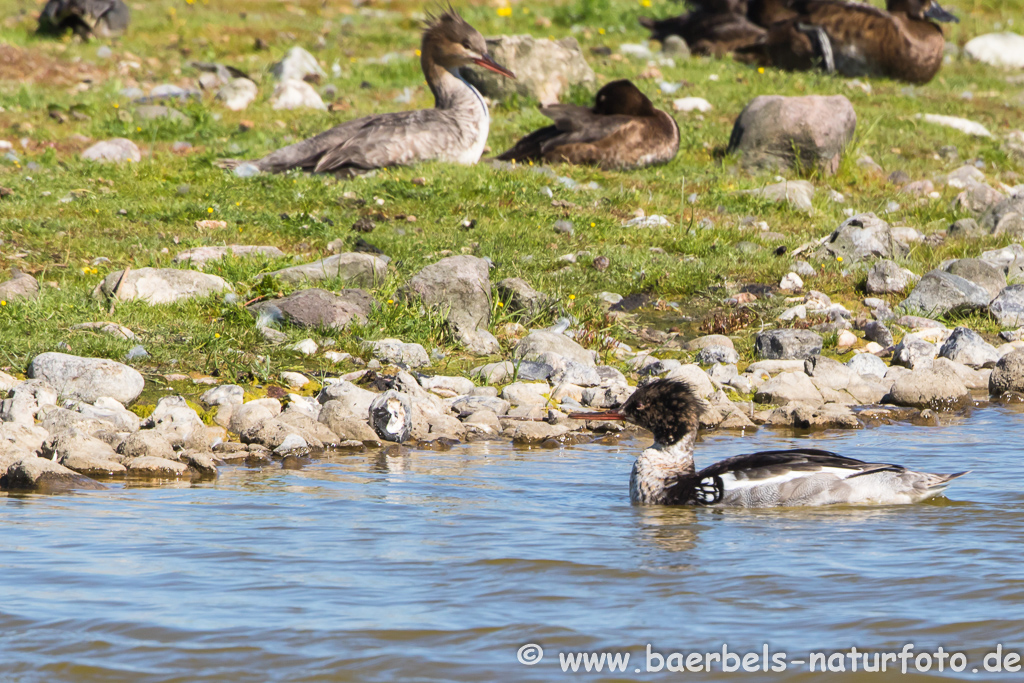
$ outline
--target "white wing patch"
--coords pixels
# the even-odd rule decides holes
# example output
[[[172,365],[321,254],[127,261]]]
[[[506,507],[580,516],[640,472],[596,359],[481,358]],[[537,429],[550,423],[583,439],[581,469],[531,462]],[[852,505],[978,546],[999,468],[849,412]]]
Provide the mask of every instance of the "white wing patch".
[[[730,492],[742,489],[760,486],[779,486],[786,482],[805,477],[826,474],[832,475],[839,479],[845,479],[862,471],[844,468],[824,467],[819,470],[811,471],[792,470],[776,476],[762,479],[738,479],[732,471],[720,475],[723,487],[726,492]]]

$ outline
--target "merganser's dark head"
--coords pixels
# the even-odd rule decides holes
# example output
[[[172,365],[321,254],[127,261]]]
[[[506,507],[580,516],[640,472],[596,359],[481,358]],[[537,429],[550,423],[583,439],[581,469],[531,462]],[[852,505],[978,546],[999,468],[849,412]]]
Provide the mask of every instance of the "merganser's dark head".
[[[593,112],[600,115],[608,115],[651,116],[657,113],[652,103],[628,78],[609,82],[599,90],[596,96]]]
[[[903,12],[913,19],[922,20],[931,20],[937,22],[950,22],[959,23],[959,17],[944,9],[936,0],[888,0],[886,6],[887,12]]]
[[[426,26],[423,33],[421,49],[421,60],[425,62],[429,60],[447,69],[453,69],[474,64],[513,79],[516,77],[511,71],[495,62],[488,53],[486,42],[482,35],[466,21],[449,5],[438,15],[428,15]]]
[[[699,427],[699,419],[704,410],[704,404],[687,382],[676,379],[658,379],[640,387],[616,410],[599,413],[575,413],[568,415],[572,419],[597,420],[625,420],[651,431],[657,444],[668,446],[678,443],[688,435],[695,435]]]

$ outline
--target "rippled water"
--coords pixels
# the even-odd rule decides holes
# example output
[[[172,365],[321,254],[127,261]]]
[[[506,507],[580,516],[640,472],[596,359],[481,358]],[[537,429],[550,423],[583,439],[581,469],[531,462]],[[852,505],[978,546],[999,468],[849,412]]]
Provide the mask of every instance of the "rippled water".
[[[904,507],[745,511],[634,508],[628,504],[627,481],[633,454],[648,442],[633,438],[553,450],[516,450],[506,444],[471,443],[445,452],[414,451],[393,458],[378,454],[340,455],[309,462],[302,470],[225,468],[215,482],[180,488],[124,488],[57,496],[0,497],[0,681],[450,681],[669,680],[826,681],[798,664],[781,673],[663,673],[646,672],[646,645],[663,654],[712,650],[787,652],[788,658],[851,648],[888,652],[914,642],[915,654],[942,646],[970,657],[964,681],[996,644],[1024,652],[1024,566],[1019,560],[1024,516],[1020,463],[1024,456],[1024,413],[994,406],[945,428],[894,426],[805,437],[763,430],[750,437],[711,435],[698,448],[698,465],[751,450],[810,443],[867,459],[887,459],[934,471],[974,470],[949,491],[950,500]],[[625,674],[562,673],[557,653],[606,650],[632,653]],[[545,659],[530,668],[517,662],[517,650],[527,642],[542,645]],[[846,673],[826,680],[888,680],[893,674]],[[924,681],[933,672],[899,678]]]

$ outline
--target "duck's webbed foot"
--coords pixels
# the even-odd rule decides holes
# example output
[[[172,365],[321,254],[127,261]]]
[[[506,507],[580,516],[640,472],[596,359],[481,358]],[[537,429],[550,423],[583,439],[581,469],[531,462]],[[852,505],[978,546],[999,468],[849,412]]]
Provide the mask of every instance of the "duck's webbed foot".
[[[830,38],[825,30],[820,26],[805,24],[797,24],[798,30],[807,35],[812,41],[815,44],[824,69],[829,74],[834,74],[836,70],[835,65],[835,60]]]

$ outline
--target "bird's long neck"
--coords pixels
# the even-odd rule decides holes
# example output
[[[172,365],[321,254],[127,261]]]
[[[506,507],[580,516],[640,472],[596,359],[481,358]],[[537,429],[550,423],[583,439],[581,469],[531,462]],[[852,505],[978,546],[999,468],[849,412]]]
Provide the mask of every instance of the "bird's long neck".
[[[679,478],[696,473],[693,456],[696,433],[686,433],[680,441],[668,445],[656,443],[641,453],[633,467],[630,484],[631,500],[635,503],[660,504],[667,502],[668,486]]]
[[[423,49],[421,59],[421,66],[427,82],[435,98],[435,109],[453,109],[461,107],[481,108],[484,115],[488,115],[487,107],[479,93],[460,76],[458,68],[448,68],[436,63],[428,50]]]

